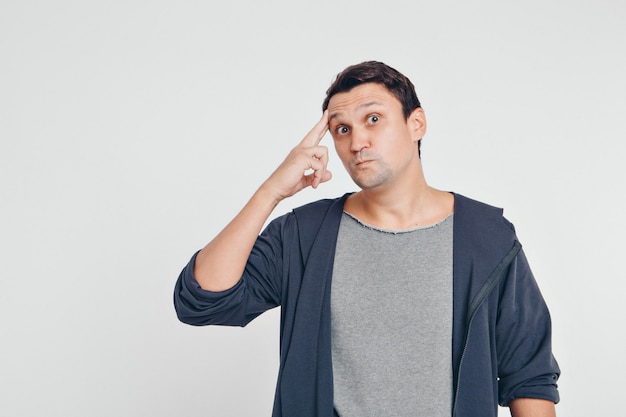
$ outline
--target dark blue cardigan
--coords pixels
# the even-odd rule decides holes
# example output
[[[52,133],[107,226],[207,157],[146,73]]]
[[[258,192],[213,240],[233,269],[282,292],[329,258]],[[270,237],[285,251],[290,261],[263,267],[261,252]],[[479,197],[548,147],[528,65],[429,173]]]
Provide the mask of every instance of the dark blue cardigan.
[[[453,416],[497,417],[497,404],[507,405],[512,399],[526,397],[558,401],[556,382],[560,371],[551,351],[551,327],[549,313],[518,242],[512,225],[502,215],[501,210],[455,194],[455,209],[453,253],[453,336],[452,356],[454,375]],[[346,195],[338,199],[322,200],[306,205],[272,221],[259,237],[251,254],[242,279],[232,288],[223,292],[210,292],[201,289],[193,276],[194,257],[181,273],[175,288],[174,301],[179,320],[194,325],[210,324],[244,326],[264,311],[281,305],[280,366],[275,398],[273,417],[333,417],[333,385],[331,351],[330,297],[332,269],[337,235]]]

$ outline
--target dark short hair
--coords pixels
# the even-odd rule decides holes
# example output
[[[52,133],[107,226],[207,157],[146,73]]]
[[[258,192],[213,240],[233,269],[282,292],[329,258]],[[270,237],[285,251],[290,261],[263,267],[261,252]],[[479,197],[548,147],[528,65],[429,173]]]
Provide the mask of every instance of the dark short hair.
[[[338,74],[335,80],[326,92],[326,97],[323,103],[322,110],[325,111],[328,107],[329,101],[335,94],[349,91],[356,86],[367,83],[377,83],[382,85],[388,89],[400,102],[402,106],[404,117],[408,118],[411,113],[417,108],[422,107],[416,94],[414,85],[408,78],[393,68],[381,62],[375,61],[366,61],[348,67]]]

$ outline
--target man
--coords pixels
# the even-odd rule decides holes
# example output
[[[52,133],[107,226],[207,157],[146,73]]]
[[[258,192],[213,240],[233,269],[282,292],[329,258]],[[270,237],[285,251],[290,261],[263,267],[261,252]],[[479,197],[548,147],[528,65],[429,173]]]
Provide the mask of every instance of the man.
[[[195,325],[218,324],[243,326],[266,310],[281,305],[281,354],[273,417],[337,416],[497,416],[497,403],[510,407],[512,416],[553,416],[558,396],[556,383],[560,370],[552,355],[549,314],[510,223],[502,217],[502,211],[458,195],[434,189],[426,184],[420,160],[420,142],[426,131],[426,118],[409,79],[381,62],[366,62],[346,68],[328,89],[321,120],[262,185],[231,223],[192,259],[180,276],[175,289],[175,304],[180,320]],[[315,188],[332,178],[327,166],[328,150],[318,144],[329,129],[338,155],[360,191],[334,200],[319,200],[272,221],[259,237],[261,229],[278,203],[308,186]]]

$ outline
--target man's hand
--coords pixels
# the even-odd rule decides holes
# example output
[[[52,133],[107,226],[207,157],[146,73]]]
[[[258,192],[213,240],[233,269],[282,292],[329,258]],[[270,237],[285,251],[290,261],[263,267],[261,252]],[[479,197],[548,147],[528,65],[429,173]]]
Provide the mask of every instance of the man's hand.
[[[265,222],[279,202],[308,186],[315,188],[321,183],[330,180],[331,174],[326,168],[328,161],[328,148],[318,145],[328,129],[328,113],[325,111],[321,119],[296,147],[292,150],[284,161],[260,187],[240,212],[214,239],[201,250],[196,258],[194,276],[203,289],[211,291],[223,291],[235,285],[240,278],[257,237]]]
[[[320,120],[296,147],[292,149],[286,158],[261,187],[275,197],[277,202],[294,194],[309,186],[316,188],[322,183],[331,179],[332,175],[327,169],[328,159],[328,147],[318,145],[328,129],[328,111],[325,111]]]

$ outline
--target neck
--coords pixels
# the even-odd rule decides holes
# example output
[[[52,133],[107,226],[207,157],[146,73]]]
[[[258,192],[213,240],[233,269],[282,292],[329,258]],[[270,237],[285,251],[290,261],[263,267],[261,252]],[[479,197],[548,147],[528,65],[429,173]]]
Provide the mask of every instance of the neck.
[[[422,176],[421,181],[412,181],[410,186],[404,187],[397,186],[363,190],[351,196],[346,203],[345,210],[366,223],[385,229],[398,230],[421,226],[426,226],[437,223],[452,214],[454,210],[454,198],[452,194],[435,189],[427,185]]]

